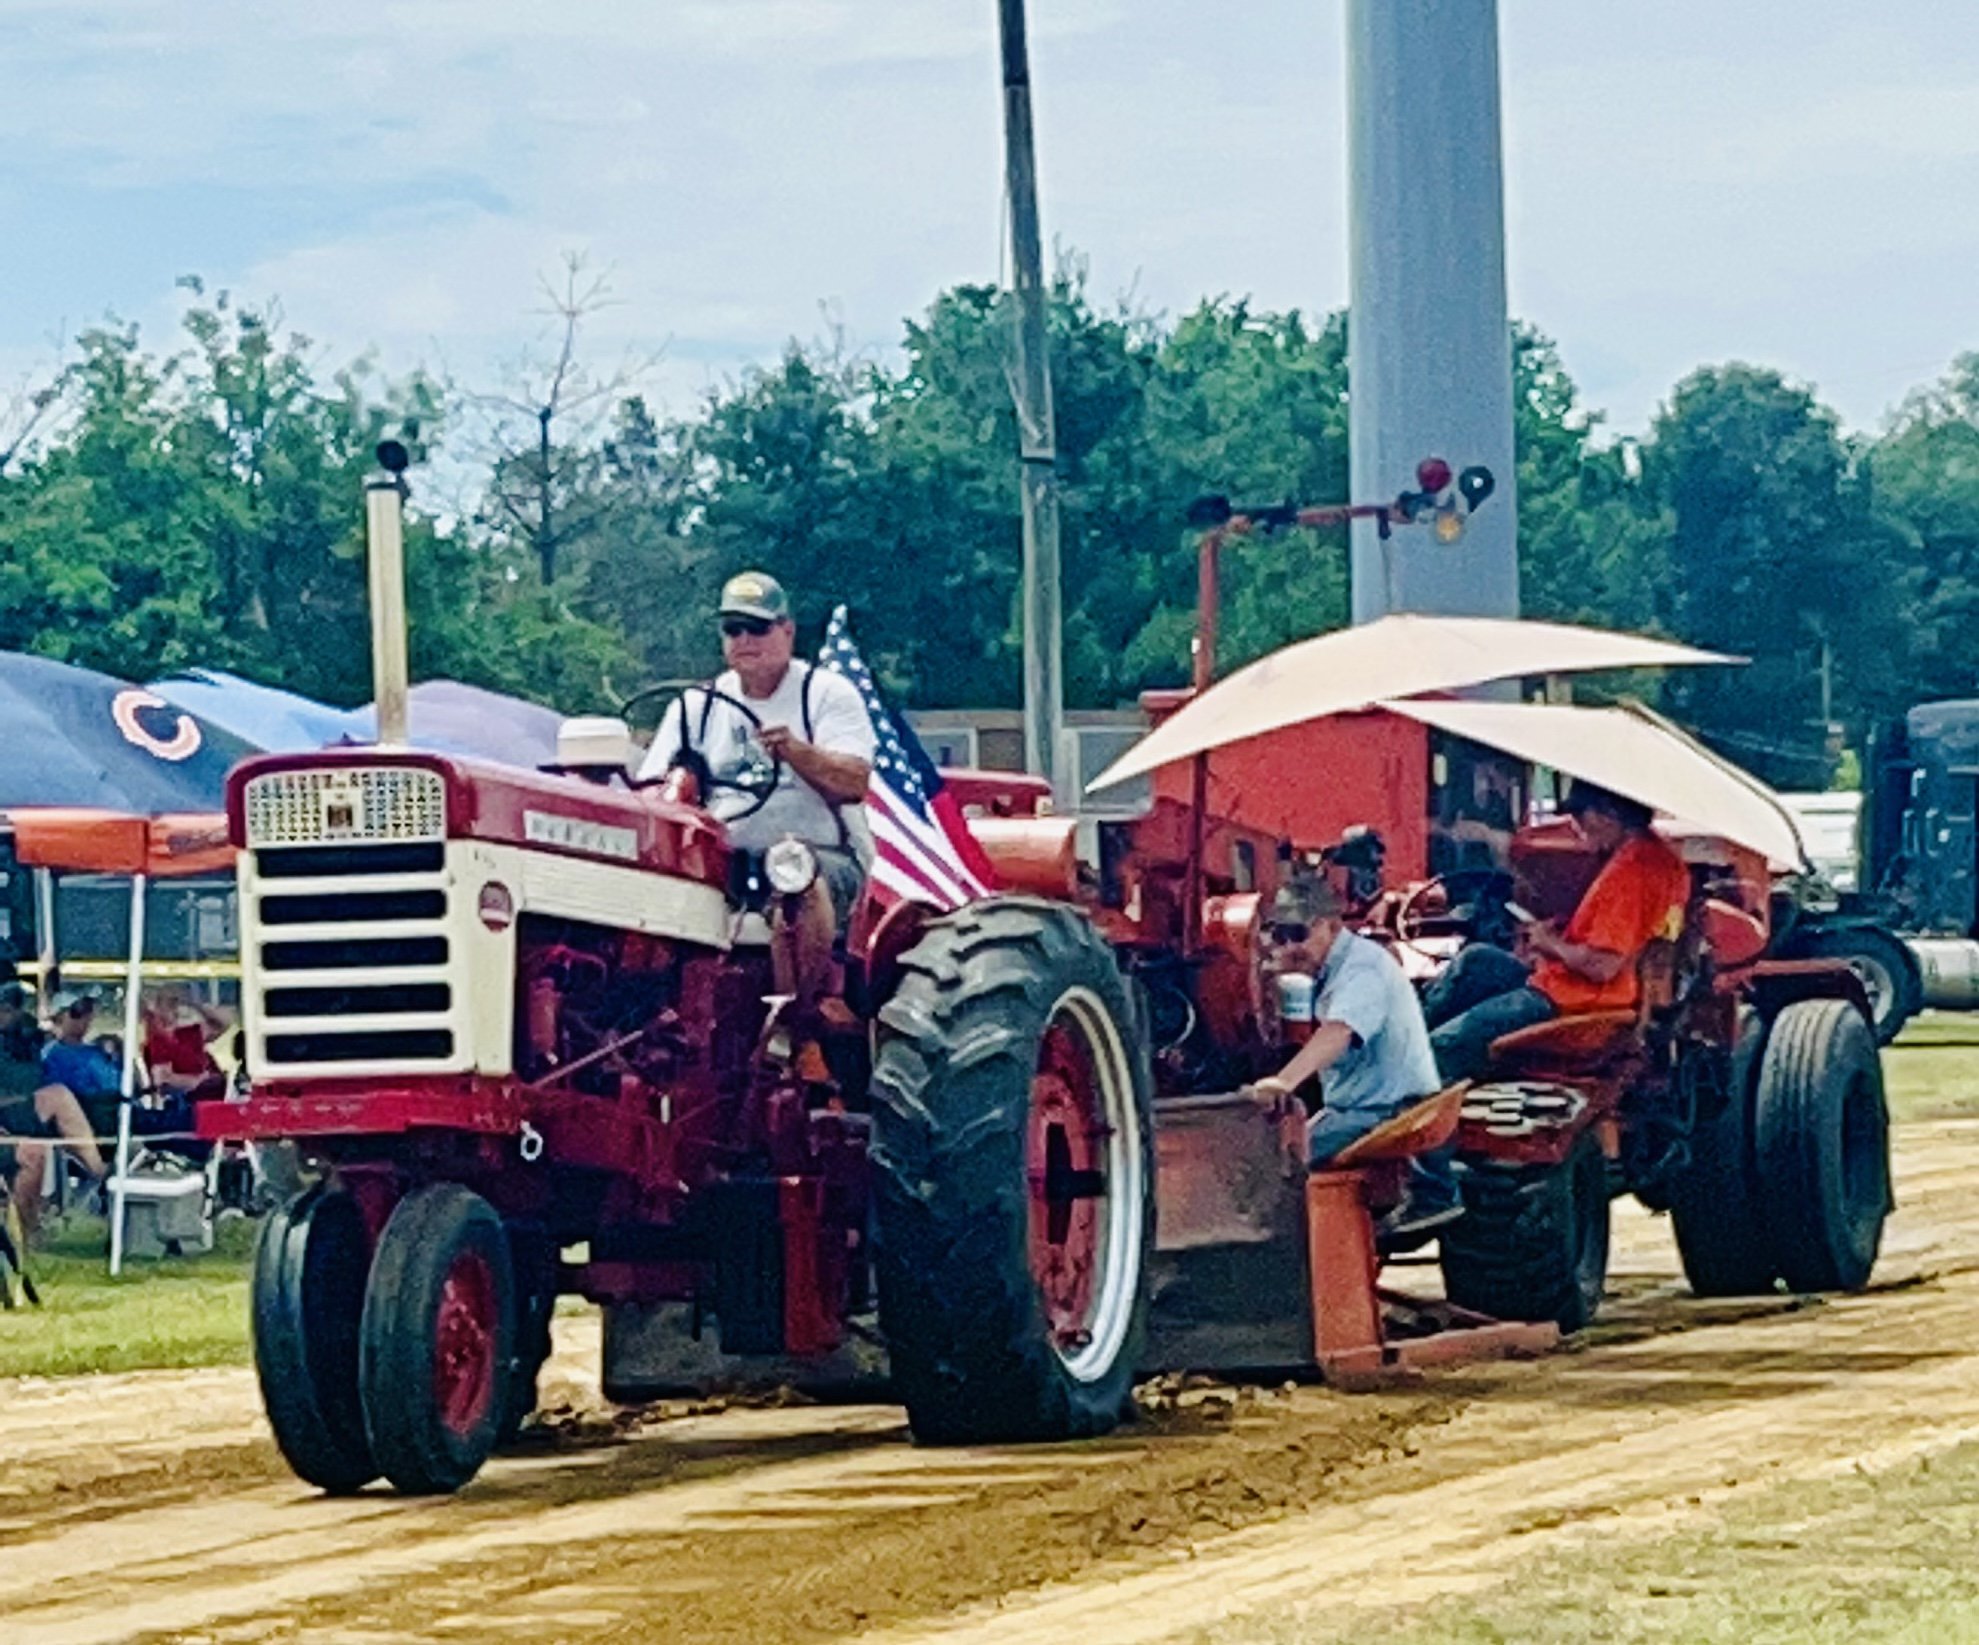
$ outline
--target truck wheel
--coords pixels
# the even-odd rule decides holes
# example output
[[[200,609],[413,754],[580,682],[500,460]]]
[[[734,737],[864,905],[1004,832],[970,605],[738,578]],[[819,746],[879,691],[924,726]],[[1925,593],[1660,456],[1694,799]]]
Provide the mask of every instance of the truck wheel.
[[[1766,1038],[1764,1025],[1755,1013],[1743,1015],[1728,1071],[1729,1087],[1722,1109],[1699,1120],[1691,1140],[1691,1162],[1671,1185],[1672,1223],[1685,1275],[1694,1294],[1700,1297],[1750,1296],[1771,1291],[1777,1271],[1753,1163],[1752,1138],[1754,1087]]]
[[[1797,954],[1810,958],[1829,958],[1845,962],[1862,983],[1872,1010],[1877,1045],[1888,1045],[1922,1008],[1922,979],[1915,962],[1899,938],[1884,930],[1868,926],[1851,926],[1814,931],[1795,944]]]
[[[1469,1163],[1460,1175],[1466,1215],[1441,1232],[1440,1253],[1446,1293],[1452,1303],[1497,1318],[1536,1322],[1552,1320],[1565,1332],[1577,1331],[1593,1321],[1603,1295],[1609,1255],[1610,1209],[1606,1161],[1593,1134],[1582,1134],[1559,1165],[1504,1168]]]
[[[935,922],[902,962],[901,984],[880,1013],[872,1155],[879,1318],[895,1382],[916,1438],[925,1443],[1040,1441],[1095,1435],[1112,1430],[1128,1406],[1146,1325],[1148,1256],[1154,1244],[1152,1081],[1142,1009],[1106,941],[1076,910],[1044,899],[1010,896],[977,903]]]
[[[411,1193],[396,1207],[379,1238],[362,1314],[360,1385],[372,1455],[391,1483],[406,1494],[446,1494],[458,1489],[474,1476],[494,1447],[507,1399],[516,1325],[513,1276],[508,1240],[500,1218],[486,1200],[458,1184],[434,1184]]]
[[[301,1480],[333,1494],[353,1493],[378,1476],[364,1425],[358,1374],[360,1325],[369,1261],[368,1243],[361,1213],[349,1195],[312,1186],[266,1217],[256,1246],[251,1285],[251,1312],[255,1366],[265,1410],[281,1453]]]
[[[1847,1001],[1816,999],[1791,1002],[1775,1016],[1760,1065],[1755,1098],[1754,1144],[1758,1180],[1778,1271],[1789,1287],[1803,1292],[1859,1289],[1868,1282],[1893,1199],[1889,1170],[1887,1114],[1880,1061],[1871,1031],[1858,1010]]]

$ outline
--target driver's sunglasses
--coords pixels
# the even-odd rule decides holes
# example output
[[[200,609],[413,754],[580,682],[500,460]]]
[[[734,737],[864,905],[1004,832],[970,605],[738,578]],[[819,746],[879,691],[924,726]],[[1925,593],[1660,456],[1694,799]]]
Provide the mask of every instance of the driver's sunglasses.
[[[1311,928],[1308,924],[1300,922],[1274,922],[1267,928],[1270,939],[1276,944],[1287,945],[1304,943],[1310,935]]]
[[[728,617],[721,620],[720,629],[724,637],[731,638],[746,636],[759,638],[767,635],[775,625],[768,620],[752,617]]]

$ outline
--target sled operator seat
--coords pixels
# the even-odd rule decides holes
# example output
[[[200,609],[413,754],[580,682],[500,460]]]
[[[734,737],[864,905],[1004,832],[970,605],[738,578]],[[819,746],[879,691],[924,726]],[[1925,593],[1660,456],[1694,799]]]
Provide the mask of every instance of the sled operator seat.
[[[1677,944],[1657,938],[1646,945],[1636,964],[1638,1001],[1633,1007],[1569,1014],[1503,1035],[1490,1044],[1490,1074],[1494,1077],[1557,1077],[1603,1073],[1644,1045],[1652,1021],[1673,1003],[1676,989]]]

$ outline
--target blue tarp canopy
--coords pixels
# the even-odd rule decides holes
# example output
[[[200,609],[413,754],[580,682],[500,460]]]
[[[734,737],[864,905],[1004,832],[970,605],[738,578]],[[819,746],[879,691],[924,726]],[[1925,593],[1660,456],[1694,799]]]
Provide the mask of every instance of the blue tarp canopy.
[[[22,806],[97,807],[148,816],[221,810],[228,769],[257,750],[250,742],[151,691],[93,671],[34,655],[0,652],[0,810]]]
[[[375,715],[372,707],[345,710],[220,671],[191,670],[154,682],[151,691],[270,752],[297,752],[343,743],[367,744],[375,740]],[[534,768],[554,761],[560,714],[551,708],[457,681],[435,680],[412,686],[409,693],[409,742],[413,747]]]

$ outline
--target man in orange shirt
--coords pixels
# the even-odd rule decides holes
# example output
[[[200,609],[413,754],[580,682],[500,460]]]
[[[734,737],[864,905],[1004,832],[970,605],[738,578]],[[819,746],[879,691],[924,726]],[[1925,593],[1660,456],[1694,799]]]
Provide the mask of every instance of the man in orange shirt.
[[[1637,1001],[1637,961],[1651,940],[1679,936],[1689,889],[1688,872],[1679,856],[1649,830],[1653,814],[1647,806],[1592,784],[1575,781],[1565,806],[1588,841],[1604,858],[1603,866],[1562,933],[1543,923],[1525,927],[1521,936],[1525,959],[1484,943],[1467,946],[1424,995],[1439,1072],[1446,1082],[1482,1076],[1488,1069],[1490,1044],[1504,1034],[1563,1015],[1632,1007]]]

